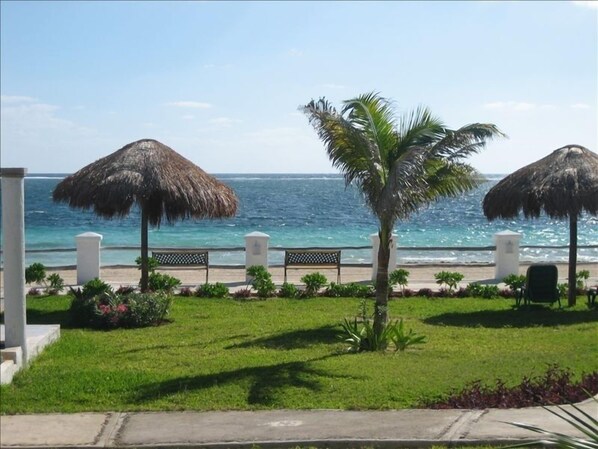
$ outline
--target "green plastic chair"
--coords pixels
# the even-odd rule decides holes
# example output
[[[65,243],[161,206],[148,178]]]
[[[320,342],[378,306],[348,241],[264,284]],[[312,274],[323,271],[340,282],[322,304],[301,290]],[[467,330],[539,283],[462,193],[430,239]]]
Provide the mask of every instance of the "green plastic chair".
[[[548,264],[533,264],[528,267],[526,275],[526,281],[525,285],[520,291],[516,298],[516,305],[519,306],[523,300],[523,305],[528,305],[532,303],[547,303],[552,305],[554,302],[558,302],[560,308],[561,307],[559,290],[558,289],[558,270],[556,265]]]

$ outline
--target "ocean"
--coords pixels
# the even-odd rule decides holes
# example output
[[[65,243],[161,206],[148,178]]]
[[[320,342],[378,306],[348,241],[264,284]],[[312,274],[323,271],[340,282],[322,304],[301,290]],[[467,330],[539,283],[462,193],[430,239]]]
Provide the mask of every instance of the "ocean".
[[[371,234],[377,233],[377,222],[365,205],[359,191],[352,187],[346,188],[342,176],[330,174],[222,174],[215,176],[234,189],[239,198],[239,209],[236,217],[228,219],[179,221],[173,225],[164,224],[158,229],[150,228],[149,247],[215,248],[210,254],[210,263],[217,265],[244,265],[244,236],[254,230],[270,235],[270,264],[282,263],[282,248],[303,247],[331,247],[352,248],[343,250],[343,263],[371,264]],[[490,263],[493,259],[493,236],[496,232],[508,230],[522,233],[521,261],[567,261],[567,248],[533,248],[567,246],[569,239],[568,221],[542,217],[535,220],[519,219],[488,222],[483,214],[481,205],[485,193],[501,179],[502,175],[487,175],[487,182],[476,189],[456,198],[445,198],[423,209],[408,220],[396,224],[399,263]],[[75,236],[84,232],[95,232],[102,235],[102,265],[132,265],[139,252],[140,217],[137,209],[124,219],[105,220],[97,217],[90,211],[71,209],[66,205],[54,203],[51,198],[53,189],[65,175],[47,174],[30,174],[25,179],[26,264],[40,262],[50,267],[76,264]],[[579,221],[578,242],[579,246],[598,246],[598,219],[584,214]],[[598,262],[598,247],[579,249],[578,257],[580,262]],[[426,250],[431,247],[444,247],[438,250]],[[124,250],[113,247],[135,247]],[[462,248],[484,248],[468,250]]]

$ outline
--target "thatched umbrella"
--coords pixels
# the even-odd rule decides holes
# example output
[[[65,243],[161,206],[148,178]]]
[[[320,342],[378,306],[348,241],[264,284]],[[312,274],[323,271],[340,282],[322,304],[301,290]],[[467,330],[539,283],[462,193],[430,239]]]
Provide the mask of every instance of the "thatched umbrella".
[[[146,292],[148,284],[148,223],[159,228],[164,217],[169,224],[179,219],[194,218],[219,218],[235,216],[238,201],[234,191],[167,146],[155,140],[144,139],[128,144],[114,153],[86,166],[74,174],[69,176],[57,185],[53,193],[53,201],[66,202],[73,208],[93,209],[96,214],[104,218],[123,217],[128,215],[133,205],[137,204],[141,211],[141,252],[142,266],[141,289]]]
[[[535,162],[522,168],[503,179],[486,194],[483,203],[483,211],[488,219],[516,217],[521,210],[526,218],[537,218],[543,210],[551,218],[562,218],[569,217],[570,227],[569,266],[568,278],[569,288],[569,305],[574,305],[576,300],[577,223],[577,219],[584,210],[593,215],[598,215],[598,155],[584,147],[577,145],[568,145]]]

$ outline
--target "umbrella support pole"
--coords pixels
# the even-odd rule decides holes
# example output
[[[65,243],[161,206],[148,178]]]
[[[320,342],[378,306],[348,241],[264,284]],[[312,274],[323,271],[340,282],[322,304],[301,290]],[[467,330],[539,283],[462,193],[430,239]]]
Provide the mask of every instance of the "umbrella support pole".
[[[570,233],[569,256],[568,281],[568,305],[573,307],[576,303],[576,273],[577,251],[577,213],[571,212],[569,216],[570,220]]]
[[[148,219],[147,212],[143,206],[141,209],[141,291],[145,293],[148,289]]]

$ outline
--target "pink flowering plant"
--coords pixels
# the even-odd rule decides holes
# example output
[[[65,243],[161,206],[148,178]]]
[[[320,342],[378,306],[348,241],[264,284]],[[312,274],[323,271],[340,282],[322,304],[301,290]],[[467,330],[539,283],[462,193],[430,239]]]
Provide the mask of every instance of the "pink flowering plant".
[[[134,293],[126,295],[122,295],[109,292],[105,292],[94,296],[79,296],[74,298],[70,308],[72,319],[76,325],[104,329],[111,329],[125,327],[131,328],[158,325],[164,321],[169,311],[172,300],[170,296],[162,293]]]

